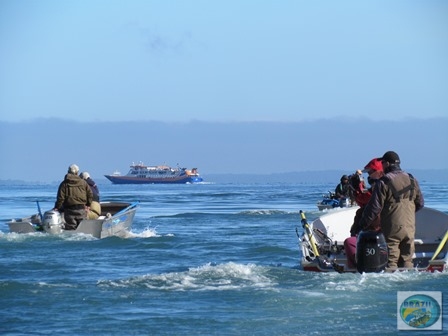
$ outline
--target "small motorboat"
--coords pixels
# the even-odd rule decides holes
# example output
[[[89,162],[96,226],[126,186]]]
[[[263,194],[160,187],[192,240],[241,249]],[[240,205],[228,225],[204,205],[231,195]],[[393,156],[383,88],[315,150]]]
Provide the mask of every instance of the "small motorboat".
[[[319,210],[319,211],[331,209],[338,208],[348,207],[350,203],[348,199],[344,199],[338,200],[340,199],[335,198],[335,194],[329,191],[328,194],[324,194],[322,200],[317,202],[317,206]]]
[[[302,253],[301,258],[301,265],[304,271],[329,272],[368,272],[368,270],[352,269],[347,268],[347,260],[344,248],[344,240],[350,236],[350,228],[353,223],[356,211],[360,207],[355,206],[324,214],[310,223],[306,219],[305,214],[301,212],[302,231],[301,235],[296,227],[296,232],[299,239],[299,247]],[[415,252],[413,261],[416,270],[432,272],[437,271],[441,272],[447,269],[448,261],[448,214],[428,207],[423,207],[416,215]],[[366,247],[372,257],[377,258],[373,263],[382,263],[380,255],[383,248],[381,234],[374,237],[370,237]],[[357,253],[358,266],[364,256]],[[357,251],[359,251],[360,241],[360,235],[358,241]],[[363,264],[368,264],[364,259]]]
[[[64,216],[57,211],[52,210],[46,211],[42,216],[38,203],[39,213],[26,218],[14,219],[7,223],[11,232],[18,233],[32,233],[41,232],[55,235],[58,234],[80,234],[78,233],[88,234],[99,239],[114,236],[125,237],[130,229],[139,203],[111,202],[101,202],[101,215],[96,219],[86,219],[80,222],[76,230],[64,230]]]

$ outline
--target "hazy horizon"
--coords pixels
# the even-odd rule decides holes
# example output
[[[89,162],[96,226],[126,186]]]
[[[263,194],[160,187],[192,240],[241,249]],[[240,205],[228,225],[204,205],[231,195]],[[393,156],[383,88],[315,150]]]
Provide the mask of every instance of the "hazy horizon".
[[[448,158],[446,154],[448,118],[414,119],[398,122],[373,121],[365,119],[333,119],[310,122],[283,123],[275,122],[239,122],[229,123],[196,121],[187,123],[149,122],[78,122],[62,119],[42,119],[26,122],[0,122],[0,151],[2,158],[0,165],[0,180],[57,181],[62,179],[71,163],[76,163],[82,171],[88,171],[95,179],[118,170],[125,175],[132,162],[142,162],[147,165],[165,164],[190,168],[196,167],[203,176],[211,174],[266,174],[331,170],[349,173],[362,168],[374,157],[378,157],[388,150],[394,150],[401,156],[403,170],[448,169]]]

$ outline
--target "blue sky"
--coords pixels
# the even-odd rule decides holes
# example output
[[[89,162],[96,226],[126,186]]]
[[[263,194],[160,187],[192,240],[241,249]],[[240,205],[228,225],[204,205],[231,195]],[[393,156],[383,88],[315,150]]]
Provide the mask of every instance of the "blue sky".
[[[0,179],[15,179],[55,181],[62,178],[70,164],[75,163],[98,178],[117,169],[124,173],[132,162],[142,161],[149,165],[163,164],[198,167],[201,174],[252,173],[263,174],[302,171],[338,170],[349,173],[361,168],[372,158],[392,149],[400,153],[404,169],[447,169],[448,117],[448,1],[298,1],[228,0],[223,1],[79,0],[0,0]],[[36,167],[25,175],[18,167]]]
[[[448,116],[448,1],[238,1],[136,1],[64,0],[16,1],[0,0],[0,120],[18,122],[40,117],[54,117],[84,121],[150,121],[185,122],[196,120],[215,122],[244,121],[300,121],[331,117],[364,117],[376,120],[399,120],[410,117],[425,118]]]

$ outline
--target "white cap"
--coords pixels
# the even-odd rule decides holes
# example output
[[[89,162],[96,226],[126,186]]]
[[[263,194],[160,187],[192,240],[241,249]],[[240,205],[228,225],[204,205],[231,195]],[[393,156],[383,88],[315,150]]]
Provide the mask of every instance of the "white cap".
[[[90,178],[90,174],[87,172],[82,172],[80,175],[81,178],[85,180],[88,180],[86,179]]]
[[[71,164],[73,165],[70,165],[68,169],[68,173],[74,174],[77,175],[79,171],[79,167],[75,164]]]

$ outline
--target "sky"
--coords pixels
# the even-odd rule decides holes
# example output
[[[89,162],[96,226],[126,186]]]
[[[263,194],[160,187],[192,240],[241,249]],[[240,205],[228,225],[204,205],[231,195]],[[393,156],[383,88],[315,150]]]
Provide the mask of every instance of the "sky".
[[[169,1],[135,0],[0,0],[0,180],[15,179],[54,181],[62,178],[70,164],[75,163],[97,178],[117,170],[126,173],[131,163],[141,161],[148,165],[167,164],[199,169],[201,174],[263,174],[334,169],[348,173],[361,168],[371,159],[391,149],[398,152],[406,169],[448,169],[448,19],[448,1],[439,0],[353,1],[173,0]]]
[[[154,121],[173,122],[247,122],[254,121],[293,122],[337,117],[368,118],[375,120],[401,120],[412,117],[419,118],[443,117],[448,115],[448,3],[441,0],[373,1],[300,1],[226,0],[208,1],[174,0],[170,1],[132,0],[121,1],[107,0],[0,0],[0,121],[22,122],[40,118],[58,118],[86,122]]]

